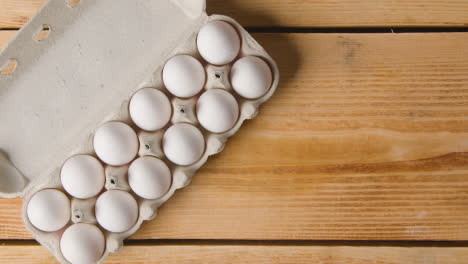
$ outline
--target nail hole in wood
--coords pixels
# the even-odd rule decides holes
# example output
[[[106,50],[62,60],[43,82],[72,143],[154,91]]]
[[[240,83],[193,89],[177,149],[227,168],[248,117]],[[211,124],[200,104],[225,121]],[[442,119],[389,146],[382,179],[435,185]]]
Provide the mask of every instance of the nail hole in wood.
[[[0,69],[0,74],[2,75],[6,75],[10,74],[14,72],[16,68],[18,63],[16,59],[9,59]]]

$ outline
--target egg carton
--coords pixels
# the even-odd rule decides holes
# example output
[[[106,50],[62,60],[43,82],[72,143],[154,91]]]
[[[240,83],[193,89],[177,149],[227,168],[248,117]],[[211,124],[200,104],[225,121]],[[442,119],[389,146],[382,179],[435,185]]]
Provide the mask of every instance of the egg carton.
[[[123,240],[137,231],[143,222],[154,219],[158,208],[173,195],[175,191],[189,184],[196,171],[207,161],[208,157],[222,151],[227,139],[238,131],[243,122],[256,116],[260,105],[270,98],[278,85],[279,71],[274,61],[256,41],[232,18],[219,15],[206,15],[205,0],[136,0],[132,1],[92,0],[71,1],[59,0],[49,0],[8,44],[0,54],[0,66],[5,66],[0,76],[0,121],[3,125],[0,131],[0,198],[24,197],[22,216],[25,225],[38,242],[45,246],[62,263],[68,263],[60,251],[60,239],[66,228],[75,223],[90,223],[98,226],[94,212],[95,198],[79,199],[69,196],[71,203],[71,219],[67,226],[55,232],[44,232],[32,225],[27,216],[27,206],[32,196],[40,190],[51,188],[61,190],[66,194],[60,179],[60,172],[63,164],[71,156],[81,154],[96,156],[93,147],[93,137],[97,128],[110,121],[119,121],[129,125],[138,133],[139,149],[137,157],[152,156],[160,158],[169,166],[172,176],[172,183],[166,194],[160,198],[151,200],[141,198],[132,192],[126,177],[129,165],[117,166],[105,165],[106,180],[104,190],[122,190],[131,193],[138,203],[138,219],[135,225],[127,231],[118,234],[101,229],[105,237],[105,251],[98,264],[110,253],[118,252],[123,246]],[[211,65],[204,61],[198,53],[196,43],[197,34],[202,26],[213,20],[225,21],[236,29],[241,39],[241,49],[237,59],[246,56],[257,56],[266,61],[272,73],[272,85],[266,94],[256,99],[246,99],[236,94],[231,87],[229,76],[232,63],[221,66]],[[165,64],[172,57],[180,54],[190,55],[202,62],[206,73],[206,84],[202,92],[194,97],[186,99],[177,98],[167,91],[162,80],[162,71]],[[195,110],[199,95],[208,89],[223,89],[234,96],[239,106],[239,117],[234,126],[224,133],[210,133],[199,124]],[[129,102],[133,94],[143,88],[158,89],[168,96],[172,105],[172,117],[168,126],[154,132],[143,131],[132,122],[128,109]],[[182,166],[170,162],[164,155],[161,143],[164,132],[170,124],[189,123],[197,127],[203,134],[206,145],[202,157],[192,165]],[[47,37],[38,39],[41,34]]]

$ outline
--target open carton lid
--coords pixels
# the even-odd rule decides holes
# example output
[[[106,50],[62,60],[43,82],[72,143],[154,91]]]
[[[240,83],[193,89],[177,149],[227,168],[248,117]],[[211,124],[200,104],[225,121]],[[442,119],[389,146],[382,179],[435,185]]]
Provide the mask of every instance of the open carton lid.
[[[9,198],[23,195],[38,182],[47,181],[53,171],[57,170],[71,154],[93,150],[80,148],[90,141],[91,133],[105,120],[112,118],[119,110],[135,88],[157,68],[162,67],[174,50],[185,43],[201,26],[207,18],[205,11],[205,0],[140,0],[124,1],[102,0],[82,0],[75,6],[64,0],[49,0],[8,44],[0,54],[0,68],[13,62],[14,70],[8,74],[0,74],[0,196]],[[48,36],[39,41],[34,38],[43,29],[50,29],[44,32]]]

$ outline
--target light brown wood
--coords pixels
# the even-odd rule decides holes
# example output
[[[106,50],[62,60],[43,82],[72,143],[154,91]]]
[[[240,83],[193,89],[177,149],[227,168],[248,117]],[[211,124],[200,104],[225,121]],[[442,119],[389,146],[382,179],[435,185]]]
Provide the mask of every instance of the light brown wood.
[[[291,263],[300,264],[320,263],[325,264],[359,264],[363,263],[396,264],[418,263],[423,264],[464,264],[468,258],[468,249],[461,247],[450,247],[446,248],[426,247],[419,248],[415,247],[373,247],[365,246],[361,247],[339,246],[328,247],[324,246],[265,246],[221,245],[217,246],[205,245],[187,245],[183,246],[171,245],[159,245],[155,246],[126,246],[120,253],[109,255],[103,263],[107,264],[116,263],[151,264],[164,263],[169,264],[192,263],[206,263],[221,264],[240,263],[253,264],[264,263],[287,264]],[[45,248],[37,245],[32,246],[0,246],[0,264],[48,263],[58,263]]]
[[[210,159],[195,177],[191,185],[180,191],[161,209],[157,218],[145,224],[132,238],[137,239],[171,238],[220,239],[280,239],[415,240],[468,240],[468,102],[468,33],[435,34],[255,34],[254,36],[277,60],[282,76],[277,93],[263,106],[257,118],[249,122],[230,140],[222,153]],[[20,216],[21,201],[1,199],[0,207],[0,239],[32,238],[24,229]],[[13,34],[9,32],[0,32],[2,44]]]
[[[207,13],[212,14],[223,14],[233,17],[245,26],[273,27],[277,26],[288,27],[358,27],[362,26],[371,27],[379,26],[384,27],[407,26],[466,26],[468,22],[468,2],[464,0],[419,0],[415,1],[399,0],[342,0],[338,1],[324,0],[234,0],[225,1],[207,0]],[[0,28],[19,28],[27,21],[46,0],[0,0]]]

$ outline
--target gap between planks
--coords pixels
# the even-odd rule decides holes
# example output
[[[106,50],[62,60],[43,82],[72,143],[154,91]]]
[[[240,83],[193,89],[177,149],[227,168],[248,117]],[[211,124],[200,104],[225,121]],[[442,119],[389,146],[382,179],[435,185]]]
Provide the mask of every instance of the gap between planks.
[[[410,33],[445,33],[468,32],[468,27],[355,27],[351,28],[343,27],[329,27],[325,28],[303,27],[246,27],[246,30],[250,33],[294,33],[311,34],[315,33],[328,34],[378,34],[385,33],[389,34]]]
[[[190,246],[198,245],[203,246],[312,246],[338,246],[361,247],[417,247],[421,248],[430,247],[437,247],[441,248],[446,247],[468,247],[468,241],[367,241],[345,240],[268,240],[236,240],[214,239],[145,239],[141,240],[135,239],[127,239],[123,242],[125,246]],[[0,240],[0,246],[35,246],[40,244],[36,240],[24,239],[25,240],[17,239],[8,239],[6,240]]]

